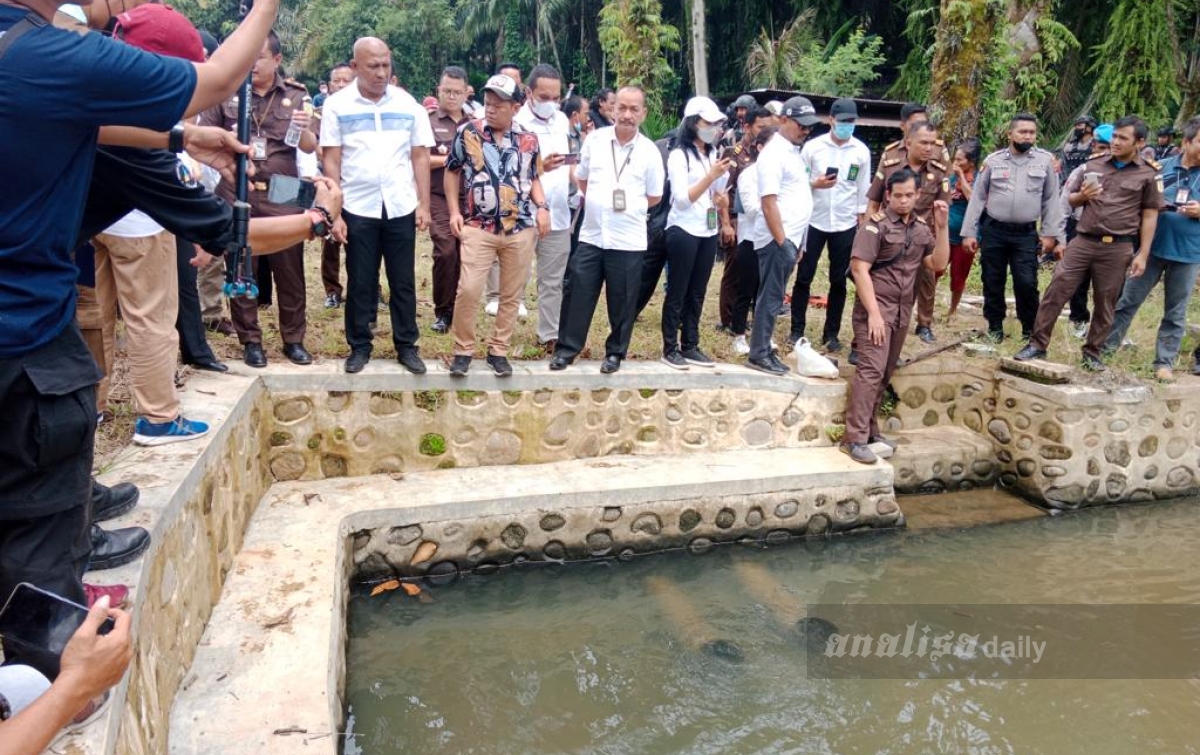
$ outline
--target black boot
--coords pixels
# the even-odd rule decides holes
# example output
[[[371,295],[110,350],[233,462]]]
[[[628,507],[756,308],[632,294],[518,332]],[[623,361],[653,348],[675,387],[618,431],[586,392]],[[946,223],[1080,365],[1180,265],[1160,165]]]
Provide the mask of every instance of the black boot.
[[[93,480],[92,495],[92,522],[98,522],[105,521],[120,516],[133,508],[139,499],[139,489],[134,485],[127,482],[118,483],[110,488]]]
[[[107,531],[96,525],[92,525],[91,534],[92,552],[88,570],[93,571],[115,568],[137,559],[150,545],[150,533],[142,527],[119,528]]]

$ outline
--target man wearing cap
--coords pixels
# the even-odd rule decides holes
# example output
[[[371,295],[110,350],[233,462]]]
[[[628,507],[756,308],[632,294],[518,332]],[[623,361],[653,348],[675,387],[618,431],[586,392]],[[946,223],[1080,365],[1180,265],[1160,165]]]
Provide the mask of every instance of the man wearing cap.
[[[883,205],[886,179],[892,172],[908,166],[918,177],[918,192],[914,212],[929,224],[935,201],[949,202],[949,162],[936,159],[939,154],[944,155],[946,150],[933,125],[923,120],[910,121],[904,145],[890,147],[886,152],[868,192],[868,214],[875,215]],[[926,344],[936,340],[932,330],[934,303],[936,291],[936,274],[923,266],[917,273],[917,325],[915,333]]]
[[[853,135],[858,115],[856,101],[841,97],[831,107],[829,132],[806,142],[801,152],[801,159],[809,173],[813,194],[813,211],[808,234],[792,293],[792,329],[788,342],[795,343],[805,335],[806,316],[811,286],[823,250],[827,248],[829,257],[829,289],[824,327],[820,341],[828,352],[841,351],[839,335],[846,298],[846,284],[855,232],[867,209],[867,195],[871,182],[871,158],[869,148]]]
[[[755,223],[754,244],[759,263],[760,282],[756,300],[747,366],[769,374],[784,375],[790,370],[779,359],[772,347],[772,336],[787,280],[799,256],[813,208],[813,199],[809,176],[800,155],[800,146],[820,120],[808,98],[796,96],[785,102],[781,114],[783,123],[778,132],[762,149],[757,160],[757,166],[761,211]]]
[[[365,37],[355,41],[352,64],[357,77],[354,82],[325,101],[321,130],[325,174],[341,185],[344,193],[343,223],[335,223],[334,236],[346,241],[347,299],[345,310],[346,338],[351,350],[343,368],[348,373],[359,373],[371,359],[373,337],[371,323],[377,310],[380,263],[385,267],[390,292],[389,309],[398,363],[413,374],[424,374],[427,369],[418,352],[419,331],[416,323],[415,234],[430,225],[430,148],[435,145],[428,114],[408,92],[390,84],[393,63],[388,45],[378,38]]]
[[[505,74],[492,75],[484,87],[484,118],[468,122],[458,131],[446,162],[444,179],[451,229],[461,239],[461,269],[451,332],[454,338],[454,355],[449,374],[454,377],[466,376],[474,353],[476,316],[486,280],[494,262],[499,262],[500,301],[487,351],[487,363],[498,377],[510,377],[513,370],[506,357],[539,234],[543,237],[550,229],[550,214],[541,185],[542,159],[537,136],[514,125],[514,118],[524,99],[519,83]],[[460,194],[466,194],[466,206],[460,206]]]
[[[309,128],[312,116],[303,109],[304,87],[284,79],[278,72],[282,58],[279,37],[272,31],[253,68],[250,135],[251,157],[256,171],[249,185],[248,198],[253,216],[282,216],[302,213],[300,208],[267,201],[271,175],[298,177],[297,149],[310,154],[317,148],[317,138]],[[259,268],[274,279],[284,355],[294,364],[307,365],[313,362],[303,343],[306,333],[306,287],[302,243],[272,256],[270,263]],[[250,367],[263,368],[267,363],[258,316],[258,302],[240,296],[229,301],[232,321],[243,348],[243,361]],[[236,130],[238,118],[238,101],[236,96],[203,114],[200,124]],[[303,129],[297,146],[286,145],[285,136],[293,120]],[[232,182],[221,182],[217,194],[231,204],[235,201]]]
[[[948,204],[942,200],[934,201],[930,224],[914,211],[919,194],[917,174],[908,167],[889,173],[885,187],[886,208],[870,216],[857,231],[850,265],[856,286],[857,298],[853,314],[853,323],[860,354],[847,401],[845,434],[840,449],[857,462],[871,464],[878,458],[868,444],[880,442],[895,448],[895,444],[880,435],[877,419],[879,405],[902,350],[914,302],[914,282],[919,269],[926,268],[935,273],[941,272],[949,261]]]
[[[1112,325],[1115,306],[1126,277],[1137,278],[1145,271],[1163,202],[1161,177],[1158,163],[1144,161],[1139,154],[1147,135],[1146,124],[1137,117],[1127,116],[1115,121],[1110,156],[1089,160],[1083,179],[1078,183],[1065,186],[1071,206],[1085,208],[1077,226],[1077,235],[1070,243],[1040,304],[1029,343],[1014,358],[1021,361],[1044,358],[1058,316],[1085,273],[1091,273],[1094,289],[1094,314],[1083,349],[1083,367],[1097,372],[1104,369],[1101,352]],[[1135,256],[1133,245],[1135,239],[1140,245]]]
[[[432,290],[435,320],[430,329],[437,333],[449,333],[453,318],[461,268],[461,243],[450,227],[450,212],[444,192],[445,165],[459,128],[469,120],[464,105],[468,84],[466,71],[458,66],[447,66],[442,72],[438,88],[438,107],[429,117],[435,143],[430,156],[431,175],[430,179],[431,211],[430,237],[433,245]],[[465,197],[459,196],[460,205],[465,204]]]
[[[1081,115],[1075,119],[1072,133],[1059,151],[1060,163],[1060,179],[1064,184],[1068,176],[1076,169],[1091,159],[1093,148],[1092,144],[1097,121],[1089,115]]]
[[[637,86],[624,86],[615,94],[614,126],[596,129],[584,142],[575,176],[587,204],[577,249],[568,262],[558,342],[549,366],[551,370],[565,370],[583,350],[602,286],[605,290],[610,327],[601,373],[616,373],[626,355],[636,314],[648,241],[647,212],[662,199],[666,175],[663,159],[654,143],[639,132],[646,115],[645,92]]]
[[[1018,113],[1011,119],[1008,132],[1010,147],[988,155],[976,179],[961,230],[964,249],[972,255],[979,250],[981,232],[983,239],[980,259],[984,293],[983,311],[990,337],[998,342],[1004,339],[1003,324],[1007,309],[1005,294],[1008,274],[1011,270],[1017,314],[1025,338],[1032,331],[1038,308],[1037,272],[1040,234],[1040,251],[1047,253],[1054,249],[1061,221],[1058,185],[1051,153],[1036,147],[1037,121],[1032,114]]]

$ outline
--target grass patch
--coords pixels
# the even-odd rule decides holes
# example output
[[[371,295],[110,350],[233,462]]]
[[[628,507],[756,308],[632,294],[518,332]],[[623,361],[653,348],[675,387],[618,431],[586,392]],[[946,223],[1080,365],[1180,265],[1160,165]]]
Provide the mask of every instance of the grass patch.
[[[413,396],[415,405],[421,409],[432,413],[442,406],[446,400],[446,392],[442,390],[427,390],[423,391],[414,391]]]
[[[825,432],[830,441],[835,444],[840,443],[844,437],[846,428],[844,424],[839,424],[835,425],[827,425],[825,428]]]
[[[446,442],[444,436],[434,433],[427,433],[420,438],[419,447],[419,451],[422,455],[431,456],[438,456],[443,455],[446,451]]]

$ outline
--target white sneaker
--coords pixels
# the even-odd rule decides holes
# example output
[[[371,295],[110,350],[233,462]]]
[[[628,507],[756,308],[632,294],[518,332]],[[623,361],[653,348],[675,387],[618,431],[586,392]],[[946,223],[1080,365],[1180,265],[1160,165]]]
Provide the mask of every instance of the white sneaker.
[[[529,313],[526,306],[523,302],[519,304],[518,315],[518,319],[521,321],[525,321],[528,317]]]
[[[741,355],[747,355],[751,352],[745,335],[738,335],[733,338],[733,348],[736,354]]]
[[[494,317],[498,314],[499,302],[497,301],[489,301],[485,306],[485,313],[490,316]]]
[[[1080,339],[1086,337],[1089,327],[1089,322],[1075,322],[1073,325],[1073,336]]]

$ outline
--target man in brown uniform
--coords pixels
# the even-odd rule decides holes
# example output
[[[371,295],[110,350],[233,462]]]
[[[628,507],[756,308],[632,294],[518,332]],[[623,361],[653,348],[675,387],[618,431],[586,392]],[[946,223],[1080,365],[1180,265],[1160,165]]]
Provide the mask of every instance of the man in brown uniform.
[[[293,119],[303,128],[298,149],[311,153],[317,148],[317,137],[309,129],[311,117],[302,108],[302,99],[308,94],[302,85],[282,78],[278,71],[281,60],[281,47],[277,36],[272,30],[253,68],[250,143],[255,172],[248,193],[252,217],[281,216],[303,213],[303,209],[266,201],[271,175],[297,176],[296,147],[285,145],[284,138]],[[306,328],[306,293],[302,242],[271,257],[270,270],[275,280],[284,355],[295,364],[310,365],[313,359],[303,345]],[[264,368],[268,363],[262,347],[262,333],[258,321],[258,303],[250,299],[234,298],[229,301],[233,323],[244,349],[244,362],[251,367]],[[234,129],[237,123],[238,105],[236,96],[202,114],[200,125]],[[216,193],[231,204],[234,200],[233,185],[223,181]]]
[[[920,177],[917,197],[913,212],[930,224],[934,201],[949,202],[949,164],[938,159],[945,154],[945,148],[937,136],[936,128],[926,121],[915,121],[909,128],[904,145],[886,152],[868,192],[868,215],[874,215],[880,210],[884,195],[885,182],[891,174],[905,167]],[[934,295],[936,291],[936,274],[921,268],[917,278],[917,323],[916,334],[923,342],[932,343],[935,339],[932,330]]]
[[[915,206],[921,194],[916,173],[905,167],[888,175],[885,194],[887,208],[870,216],[857,232],[852,250],[850,267],[857,291],[852,323],[860,352],[847,403],[845,434],[840,449],[860,463],[873,463],[878,459],[868,444],[879,442],[895,446],[880,436],[876,416],[882,397],[903,347],[915,298],[914,284],[919,271],[941,272],[949,261],[948,202],[936,199],[930,212],[937,236],[928,222],[916,213]]]
[[[435,319],[431,329],[438,333],[448,332],[452,322],[460,273],[460,241],[451,230],[449,209],[444,191],[443,181],[446,162],[459,127],[469,119],[463,109],[468,85],[466,71],[458,66],[449,66],[443,70],[438,89],[438,108],[429,117],[436,145],[430,155],[431,181],[430,185],[431,203],[431,219],[430,234],[433,245],[433,263],[432,282]],[[460,204],[466,203],[460,196]]]
[[[1097,371],[1105,369],[1099,357],[1113,322],[1115,305],[1121,293],[1126,275],[1136,278],[1144,272],[1162,205],[1162,180],[1157,163],[1145,161],[1139,154],[1148,133],[1145,123],[1137,117],[1127,116],[1114,123],[1110,155],[1089,160],[1083,174],[1063,188],[1071,206],[1084,208],[1077,226],[1077,234],[1071,241],[1040,304],[1029,344],[1013,358],[1021,361],[1044,358],[1057,318],[1085,275],[1090,274],[1093,282],[1094,312],[1083,349],[1083,367]],[[1133,243],[1139,240],[1139,251],[1133,256]]]

